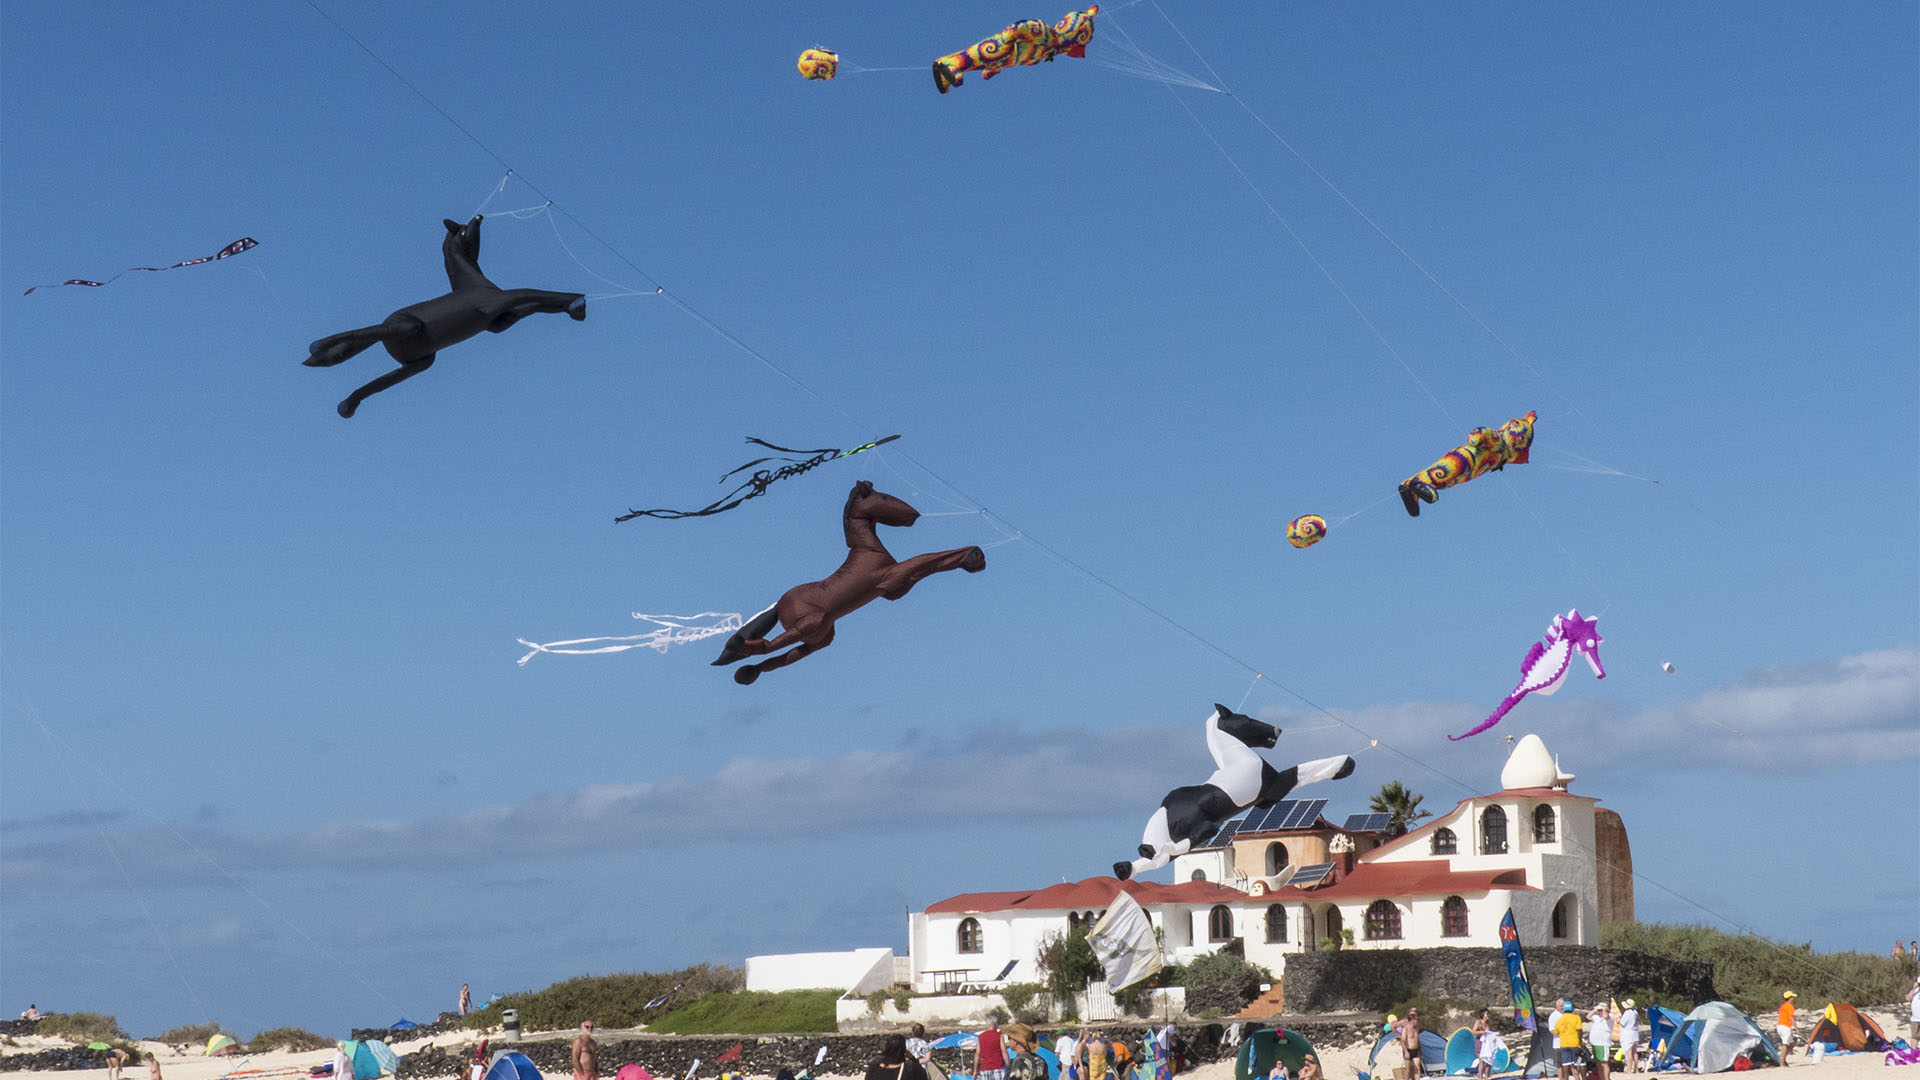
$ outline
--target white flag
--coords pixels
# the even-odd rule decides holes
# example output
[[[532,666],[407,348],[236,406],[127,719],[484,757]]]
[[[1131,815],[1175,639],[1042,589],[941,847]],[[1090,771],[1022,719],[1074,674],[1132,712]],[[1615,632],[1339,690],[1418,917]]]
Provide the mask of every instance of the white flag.
[[[1148,978],[1161,970],[1164,961],[1150,917],[1126,891],[1121,890],[1105,912],[1089,931],[1087,942],[1104,968],[1109,991],[1116,992]]]

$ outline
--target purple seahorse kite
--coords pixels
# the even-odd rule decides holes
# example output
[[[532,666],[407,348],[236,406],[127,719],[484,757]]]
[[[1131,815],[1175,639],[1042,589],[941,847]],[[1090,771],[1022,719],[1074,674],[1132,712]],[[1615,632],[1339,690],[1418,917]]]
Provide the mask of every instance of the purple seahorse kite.
[[[1478,734],[1495,725],[1521,700],[1532,693],[1550,695],[1557,691],[1567,674],[1576,649],[1583,655],[1597,678],[1603,679],[1607,676],[1599,657],[1598,647],[1605,640],[1597,634],[1597,619],[1583,618],[1576,607],[1563,616],[1556,614],[1544,638],[1531,646],[1521,665],[1522,679],[1485,721],[1463,735],[1448,735],[1449,740],[1456,741]]]

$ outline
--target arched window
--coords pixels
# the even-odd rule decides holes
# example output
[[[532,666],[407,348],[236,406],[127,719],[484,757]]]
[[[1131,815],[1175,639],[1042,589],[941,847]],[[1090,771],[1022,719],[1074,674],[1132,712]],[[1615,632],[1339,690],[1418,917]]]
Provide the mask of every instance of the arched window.
[[[969,917],[960,922],[957,935],[959,953],[981,953],[983,949],[982,932],[980,924],[976,919]]]
[[[1274,841],[1267,846],[1265,855],[1266,875],[1271,877],[1279,873],[1289,865],[1289,852],[1282,842]]]
[[[1326,937],[1337,940],[1342,937],[1343,925],[1343,919],[1340,910],[1337,906],[1329,905],[1326,909],[1324,918],[1326,933]]]
[[[1442,937],[1464,937],[1469,936],[1467,905],[1461,896],[1448,896],[1441,905]]]
[[[1391,900],[1381,899],[1371,903],[1366,912],[1365,934],[1366,940],[1397,940],[1402,937],[1401,912]]]
[[[1556,823],[1554,810],[1552,804],[1542,803],[1533,812],[1533,824],[1534,842],[1539,843],[1552,843],[1556,841]]]
[[[1287,915],[1283,904],[1272,904],[1267,908],[1265,919],[1266,941],[1270,943],[1287,943]]]
[[[1482,833],[1481,854],[1507,854],[1507,820],[1504,812],[1499,806],[1489,806],[1482,812]]]
[[[1457,838],[1454,832],[1449,828],[1443,826],[1436,829],[1431,836],[1430,853],[1436,855],[1450,855],[1457,854]]]
[[[1232,912],[1226,905],[1214,905],[1209,914],[1208,925],[1210,942],[1222,942],[1230,940],[1234,937]]]
[[[1190,881],[1206,881],[1207,879],[1204,869],[1195,869],[1190,876]]]
[[[1550,921],[1550,937],[1554,939],[1565,939],[1573,936],[1577,915],[1576,900],[1574,894],[1568,893],[1561,898],[1552,911]]]
[[[1080,927],[1083,923],[1081,913],[1077,912],[1069,912],[1068,919],[1070,932]]]

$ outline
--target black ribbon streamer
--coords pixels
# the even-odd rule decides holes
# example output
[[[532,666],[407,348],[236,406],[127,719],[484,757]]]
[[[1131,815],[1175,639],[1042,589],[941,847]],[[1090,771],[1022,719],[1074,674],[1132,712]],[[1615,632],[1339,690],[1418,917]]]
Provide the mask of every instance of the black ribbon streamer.
[[[615,518],[616,523],[643,516],[665,519],[680,519],[713,515],[736,507],[747,500],[764,494],[768,486],[779,480],[800,475],[822,464],[879,447],[901,437],[896,434],[847,450],[832,448],[810,450],[781,447],[756,437],[747,437],[747,441],[784,454],[812,455],[803,459],[771,455],[750,461],[724,474],[720,479],[722,483],[741,472],[772,461],[789,462],[775,469],[756,469],[747,480],[720,499],[698,510],[686,511],[670,509],[632,510]]]
[[[138,271],[155,272],[202,264],[227,258],[257,246],[258,242],[250,237],[243,237],[212,255],[183,261],[163,267],[150,267],[142,266],[132,267],[103,281],[96,281],[85,279],[71,279],[52,285],[38,285],[27,288],[23,295],[30,294],[38,289],[74,285],[101,287],[115,280],[126,273]]]

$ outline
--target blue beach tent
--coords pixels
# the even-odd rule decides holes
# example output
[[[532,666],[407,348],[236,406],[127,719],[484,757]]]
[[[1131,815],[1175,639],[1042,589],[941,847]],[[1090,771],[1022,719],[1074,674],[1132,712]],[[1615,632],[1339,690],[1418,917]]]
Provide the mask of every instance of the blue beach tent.
[[[532,1061],[522,1053],[515,1051],[499,1051],[494,1054],[483,1080],[542,1080],[542,1075]]]

